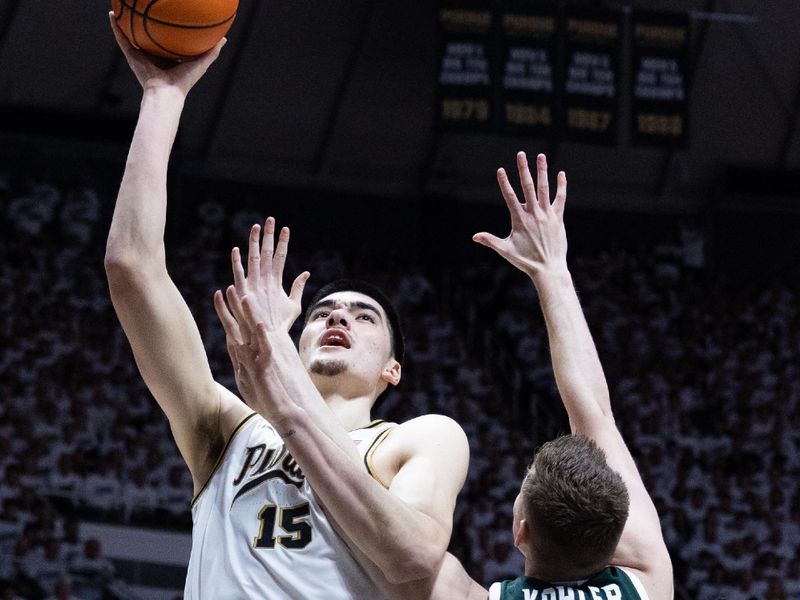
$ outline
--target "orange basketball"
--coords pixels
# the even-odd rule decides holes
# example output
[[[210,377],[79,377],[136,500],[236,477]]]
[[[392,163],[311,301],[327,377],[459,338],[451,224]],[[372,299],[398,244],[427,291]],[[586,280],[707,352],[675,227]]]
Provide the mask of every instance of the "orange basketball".
[[[227,33],[235,18],[238,6],[238,0],[111,0],[115,18],[118,25],[132,44],[147,53],[176,60],[194,57],[209,50]]]

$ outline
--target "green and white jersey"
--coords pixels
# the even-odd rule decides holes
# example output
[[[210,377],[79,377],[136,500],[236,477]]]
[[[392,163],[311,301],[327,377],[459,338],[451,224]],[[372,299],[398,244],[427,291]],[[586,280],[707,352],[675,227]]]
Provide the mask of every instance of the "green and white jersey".
[[[333,528],[300,469],[271,425],[255,412],[242,421],[231,436],[209,480],[192,502],[193,525],[191,554],[184,594],[185,600],[283,600],[287,599],[330,600],[381,599],[385,597]],[[370,460],[373,451],[395,424],[375,421],[369,425],[350,434],[372,475]]]
[[[492,584],[489,590],[489,600],[649,600],[643,585],[634,572],[621,567],[611,566],[588,579],[579,581],[551,583],[528,577],[522,577]]]

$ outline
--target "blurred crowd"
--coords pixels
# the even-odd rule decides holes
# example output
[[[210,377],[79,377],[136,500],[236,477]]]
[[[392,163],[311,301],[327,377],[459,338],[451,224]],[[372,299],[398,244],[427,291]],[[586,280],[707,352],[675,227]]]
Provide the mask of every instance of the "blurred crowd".
[[[800,470],[800,292],[796,286],[778,283],[757,288],[726,288],[705,266],[702,235],[686,227],[670,239],[573,258],[570,266],[608,377],[616,419],[658,507],[664,534],[673,557],[680,598],[800,598],[800,496],[797,477]],[[0,587],[8,597],[71,598],[76,584],[97,593],[113,579],[113,565],[103,557],[98,540],[78,541],[78,519],[189,529],[192,482],[161,412],[144,387],[110,304],[102,264],[108,203],[89,187],[62,189],[38,180],[13,189],[0,177],[0,475]],[[511,540],[511,504],[537,444],[569,429],[552,379],[546,333],[530,281],[487,251],[484,259],[443,274],[423,264],[360,265],[357,274],[343,254],[326,244],[309,255],[291,254],[287,273],[312,270],[310,289],[341,276],[356,275],[383,286],[395,300],[404,319],[408,355],[402,384],[377,408],[376,415],[397,422],[429,411],[450,415],[465,428],[472,448],[468,479],[458,503],[451,547],[475,579],[486,583],[522,573],[523,563]],[[196,226],[168,248],[169,268],[200,326],[213,371],[221,383],[235,390],[222,332],[210,301],[214,290],[229,284],[229,231],[243,239],[250,225],[266,215],[244,210],[232,211],[210,199],[196,206]]]

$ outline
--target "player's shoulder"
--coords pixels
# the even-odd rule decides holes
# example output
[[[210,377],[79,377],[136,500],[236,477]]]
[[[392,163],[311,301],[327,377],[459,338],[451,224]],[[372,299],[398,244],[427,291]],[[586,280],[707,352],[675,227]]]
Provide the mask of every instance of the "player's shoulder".
[[[443,458],[447,456],[469,456],[469,444],[464,430],[456,421],[449,417],[437,414],[427,414],[406,421],[396,426],[389,437],[392,446],[404,449],[407,454],[415,454],[426,451],[426,449],[435,449],[435,453]]]
[[[218,426],[223,443],[228,441],[232,435],[254,411],[249,407],[237,396],[221,384],[217,383],[217,391],[219,395],[219,408],[218,417],[219,421]]]
[[[411,436],[420,435],[431,435],[437,437],[453,437],[466,439],[466,435],[462,427],[453,419],[447,416],[438,414],[426,414],[409,420],[397,425],[396,429],[398,434]]]
[[[415,446],[423,446],[431,444],[440,444],[444,442],[452,445],[470,448],[463,428],[454,420],[444,415],[429,414],[413,418],[398,425],[392,435],[397,440],[404,440],[411,443]]]

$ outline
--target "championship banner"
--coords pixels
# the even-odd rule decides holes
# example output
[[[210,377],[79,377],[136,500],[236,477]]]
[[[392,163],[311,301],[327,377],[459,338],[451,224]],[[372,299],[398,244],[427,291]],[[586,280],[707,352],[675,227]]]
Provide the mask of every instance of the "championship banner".
[[[622,13],[608,10],[568,8],[565,20],[565,54],[563,78],[564,91],[563,98],[564,110],[562,126],[563,137],[572,140],[611,145],[617,143],[618,121],[618,110],[619,70],[622,36]]]
[[[632,14],[631,33],[632,37],[631,128],[632,143],[640,145],[658,145],[672,147],[685,147],[688,143],[688,120],[690,68],[689,50],[690,20],[688,15],[674,14],[640,13],[636,12]]]
[[[554,132],[556,103],[557,27],[558,17],[556,7],[533,8],[530,1],[506,2],[501,18],[502,46],[501,116],[504,132],[543,137],[549,137]]]
[[[494,119],[493,92],[492,38],[494,11],[483,3],[465,1],[459,2],[443,2],[439,9],[439,23],[440,29],[438,121],[442,129],[461,131],[485,131],[492,127]]]

